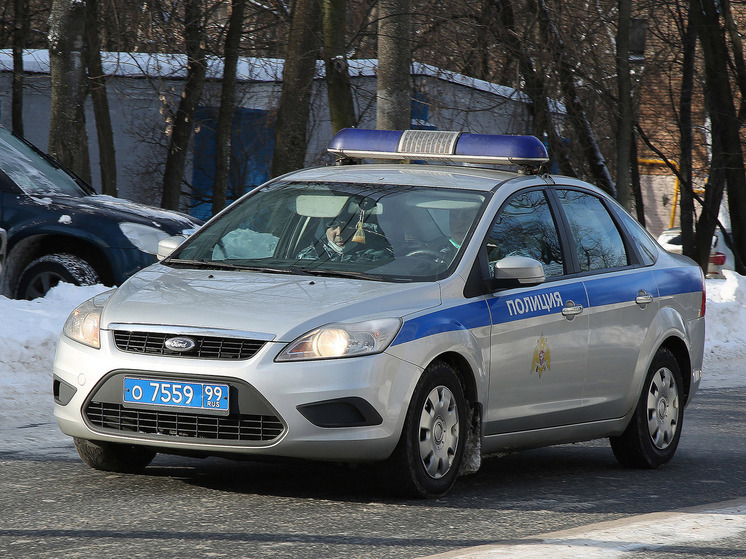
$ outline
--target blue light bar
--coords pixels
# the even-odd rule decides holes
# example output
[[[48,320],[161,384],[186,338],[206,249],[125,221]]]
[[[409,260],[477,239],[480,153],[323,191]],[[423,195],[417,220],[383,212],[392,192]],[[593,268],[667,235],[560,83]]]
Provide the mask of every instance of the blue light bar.
[[[549,160],[544,144],[537,137],[525,135],[492,135],[474,134],[446,131],[417,130],[395,131],[345,128],[339,131],[331,141],[328,151],[342,158],[359,159],[385,159],[390,160],[401,159],[432,160],[452,162],[527,166],[536,167]]]

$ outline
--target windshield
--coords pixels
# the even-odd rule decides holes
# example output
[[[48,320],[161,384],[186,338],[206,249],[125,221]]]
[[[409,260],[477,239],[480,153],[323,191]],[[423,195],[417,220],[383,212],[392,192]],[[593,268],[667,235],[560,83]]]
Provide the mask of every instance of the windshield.
[[[260,188],[250,196],[237,202],[219,218],[203,228],[164,263],[174,266],[232,268],[236,267],[271,272],[358,277],[388,281],[426,281],[444,277],[455,263],[477,217],[481,212],[487,196],[483,193],[445,188],[330,182],[307,182],[277,181]]]
[[[0,127],[0,169],[25,193],[29,195],[65,195],[77,197],[81,197],[87,194],[75,181],[72,177],[60,167],[52,164],[26,144],[17,138],[8,130]]]

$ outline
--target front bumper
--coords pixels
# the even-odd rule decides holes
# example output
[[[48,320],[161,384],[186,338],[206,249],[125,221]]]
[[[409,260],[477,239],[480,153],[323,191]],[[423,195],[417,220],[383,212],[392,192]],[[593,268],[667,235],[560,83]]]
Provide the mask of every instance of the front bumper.
[[[266,343],[251,359],[230,361],[125,353],[115,348],[110,332],[102,332],[102,348],[97,350],[72,341],[63,335],[59,342],[54,367],[55,418],[62,432],[73,437],[148,446],[162,452],[214,455],[276,456],[320,460],[365,461],[383,460],[389,456],[399,439],[408,403],[422,369],[386,353],[346,359],[275,363],[274,358],[285,343]],[[121,395],[124,376],[179,382],[220,382],[231,386],[231,408],[228,416],[164,406],[148,406],[125,404]]]

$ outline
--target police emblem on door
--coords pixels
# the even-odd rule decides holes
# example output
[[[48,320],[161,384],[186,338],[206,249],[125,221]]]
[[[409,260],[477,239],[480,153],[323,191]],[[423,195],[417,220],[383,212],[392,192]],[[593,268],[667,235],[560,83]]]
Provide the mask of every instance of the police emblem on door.
[[[547,370],[551,370],[550,363],[550,348],[545,337],[542,334],[538,340],[534,351],[531,369],[531,373],[537,372],[540,377],[543,372]]]

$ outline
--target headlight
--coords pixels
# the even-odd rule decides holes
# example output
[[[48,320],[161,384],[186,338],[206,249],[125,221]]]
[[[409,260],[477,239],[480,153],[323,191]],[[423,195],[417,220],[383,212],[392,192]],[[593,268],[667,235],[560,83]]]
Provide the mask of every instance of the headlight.
[[[80,305],[70,314],[65,323],[63,329],[64,335],[78,342],[97,349],[100,348],[100,320],[103,307],[105,303],[115,290],[110,290],[94,297],[84,302]]]
[[[367,321],[353,324],[341,323],[328,324],[312,331],[298,338],[289,344],[277,357],[275,361],[292,361],[349,357],[379,353],[385,350],[393,340],[401,327],[401,320],[396,318],[387,318]]]
[[[132,244],[142,251],[151,254],[157,254],[158,242],[170,236],[170,234],[158,228],[138,223],[126,222],[120,222],[119,227],[122,232]]]

